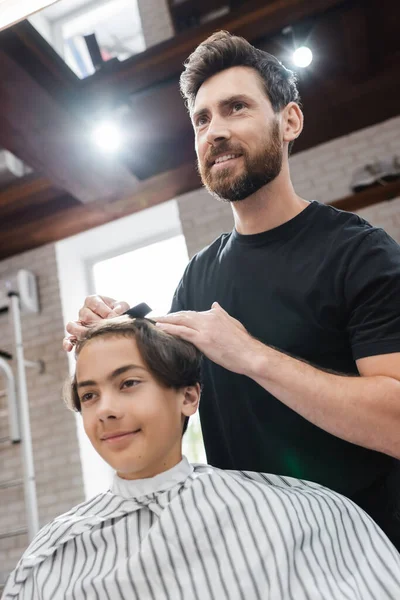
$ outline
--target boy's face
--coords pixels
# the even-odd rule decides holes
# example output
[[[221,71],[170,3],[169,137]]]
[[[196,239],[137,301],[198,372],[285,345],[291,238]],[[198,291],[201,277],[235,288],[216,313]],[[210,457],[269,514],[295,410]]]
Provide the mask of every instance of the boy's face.
[[[161,386],[147,368],[142,359],[134,339],[121,336],[106,335],[89,341],[83,348],[78,356],[76,369],[77,389],[81,403],[81,411],[85,431],[95,449],[106,462],[115,469],[120,476],[126,479],[135,479],[151,477],[171,468],[182,459],[181,444],[183,420],[196,412],[199,399],[199,386],[186,387],[178,391]]]

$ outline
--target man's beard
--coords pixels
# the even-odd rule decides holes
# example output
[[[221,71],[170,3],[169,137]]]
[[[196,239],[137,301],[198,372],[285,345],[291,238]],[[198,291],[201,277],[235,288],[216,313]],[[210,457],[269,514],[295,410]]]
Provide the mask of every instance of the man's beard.
[[[223,142],[219,145],[214,147],[205,158],[204,165],[197,163],[202,182],[208,191],[217,199],[229,202],[237,202],[245,199],[275,179],[281,171],[283,154],[280,138],[278,121],[273,121],[271,128],[271,132],[261,150],[256,156],[252,157],[244,153],[243,149],[228,142]],[[214,157],[222,154],[240,154],[244,162],[244,169],[240,175],[234,176],[228,160],[227,168],[218,168],[218,172],[213,172],[212,162]]]

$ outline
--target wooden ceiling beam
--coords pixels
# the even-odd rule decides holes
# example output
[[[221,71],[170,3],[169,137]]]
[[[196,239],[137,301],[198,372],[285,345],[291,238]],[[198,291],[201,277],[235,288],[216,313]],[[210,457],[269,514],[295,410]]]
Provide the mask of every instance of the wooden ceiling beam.
[[[350,211],[354,212],[384,201],[389,201],[400,197],[400,179],[383,185],[379,185],[366,189],[361,192],[330,202],[329,204],[341,210]]]
[[[24,177],[10,185],[0,191],[0,210],[9,208],[11,209],[17,203],[26,201],[29,202],[29,198],[33,195],[43,193],[54,187],[53,184],[46,178],[31,174]]]
[[[340,14],[340,18],[342,34],[341,39],[341,47],[344,54],[344,62],[349,77],[356,81],[363,80],[371,75],[371,68],[372,64],[371,59],[373,49],[371,46],[370,23],[368,17],[366,3],[362,0],[358,0],[348,6],[344,7]]]
[[[49,43],[44,39],[27,19],[17,25],[9,28],[1,32],[0,39],[0,49],[2,50],[20,66],[32,74],[32,77],[36,79],[48,92],[52,91],[60,99],[72,89],[79,85],[80,80],[78,76],[71,70],[63,59]]]
[[[15,224],[13,228],[7,227],[4,222],[4,229],[0,231],[0,260],[12,255],[53,242],[153,206],[179,196],[184,193],[200,187],[201,183],[194,164],[187,163],[172,171],[166,172],[139,183],[134,194],[113,202],[94,202],[90,204],[74,206],[71,197],[60,197],[57,211],[49,215],[39,214],[37,219],[32,218],[29,223]],[[61,206],[61,202],[65,202],[65,210]]]
[[[8,230],[11,222],[15,223],[18,228],[22,222],[32,218],[36,219],[47,212],[51,213],[54,209],[57,200],[63,192],[57,188],[53,187],[50,181],[41,177],[33,179],[31,175],[29,181],[14,184],[0,193],[0,236],[2,230]],[[75,205],[79,202],[74,199]]]
[[[55,186],[65,190],[82,202],[86,203],[98,200],[109,201],[131,194],[136,186],[136,178],[121,164],[96,150],[90,138],[90,127],[86,122],[82,122],[62,107],[24,70],[0,49],[0,145],[14,154],[35,170],[46,175]]]

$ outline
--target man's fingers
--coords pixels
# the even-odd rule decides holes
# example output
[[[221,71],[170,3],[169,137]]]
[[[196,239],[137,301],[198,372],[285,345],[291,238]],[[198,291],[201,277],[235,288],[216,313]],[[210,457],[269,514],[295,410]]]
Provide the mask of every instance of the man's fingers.
[[[85,335],[87,331],[87,327],[86,327],[79,322],[70,322],[66,324],[66,329],[69,334],[79,340],[82,339]]]
[[[156,327],[168,334],[179,337],[182,339],[195,343],[195,337],[197,333],[195,330],[187,327],[175,324],[157,322]]]
[[[63,339],[63,348],[66,352],[70,352],[74,347],[76,340],[77,339],[73,336],[68,336]]]
[[[111,318],[122,315],[124,313],[130,308],[129,304],[125,302],[114,302],[113,310],[110,312],[107,318]]]
[[[105,303],[105,304],[111,308],[113,308],[117,301],[113,298],[102,295],[95,295],[93,296],[88,297],[90,298],[99,299]]]
[[[183,324],[187,324],[195,320],[197,314],[201,314],[194,311],[178,311],[180,312],[172,313],[159,317],[151,317],[152,320],[162,323]]]
[[[89,323],[94,322],[102,318],[102,319],[107,318],[112,311],[114,306],[118,302],[114,299],[105,296],[93,295],[86,298],[84,306],[79,312],[79,320]]]
[[[93,324],[102,320],[102,319],[115,317],[122,314],[129,309],[129,305],[125,302],[116,301],[115,299],[110,297],[97,295],[87,296],[85,300],[84,306],[80,309],[78,321],[67,322],[66,329],[69,335],[64,338],[63,343],[63,347],[65,351],[70,352],[73,348],[77,340],[81,340],[85,335],[87,331],[87,326]]]
[[[104,319],[107,317],[102,317],[100,316],[96,313],[84,306],[80,309],[78,317],[79,317],[79,321],[86,324],[93,324]],[[110,309],[106,309],[108,310],[107,316],[109,315]]]

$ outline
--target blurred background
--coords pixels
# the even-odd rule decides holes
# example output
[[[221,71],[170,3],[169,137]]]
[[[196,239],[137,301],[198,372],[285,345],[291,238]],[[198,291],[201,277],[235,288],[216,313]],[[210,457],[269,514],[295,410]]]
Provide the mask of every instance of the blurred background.
[[[86,295],[102,293],[131,303],[147,302],[156,314],[167,312],[176,286],[190,257],[233,225],[230,207],[211,198],[201,186],[196,169],[192,127],[179,93],[178,82],[183,62],[199,43],[216,30],[225,29],[276,55],[287,67],[297,72],[305,117],[305,129],[294,147],[290,163],[293,182],[299,195],[358,213],[400,241],[400,104],[399,100],[400,4],[387,0],[74,0],[22,2],[0,0],[0,252],[0,506],[0,585],[5,579],[28,544],[35,505],[40,526],[82,500],[108,488],[111,472],[95,454],[82,435],[80,420],[66,410],[61,401],[61,385],[73,366],[73,359],[61,350],[65,322],[75,319]],[[194,462],[206,462],[198,417],[192,419],[185,441],[185,453]],[[21,309],[12,305],[9,292],[19,295]],[[27,471],[35,475],[35,486],[26,482]],[[12,424],[16,412],[20,426]]]

